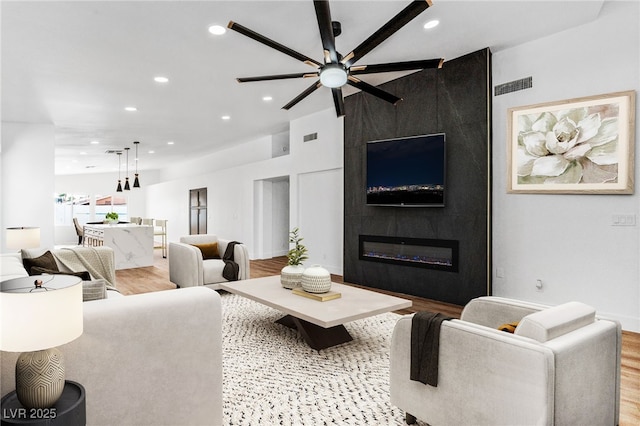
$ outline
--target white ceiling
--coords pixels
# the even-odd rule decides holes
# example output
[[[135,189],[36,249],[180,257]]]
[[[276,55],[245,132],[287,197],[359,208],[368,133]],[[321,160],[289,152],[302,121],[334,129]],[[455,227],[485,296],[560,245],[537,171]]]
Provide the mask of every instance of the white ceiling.
[[[310,79],[285,80],[238,84],[235,77],[302,72],[312,69],[290,57],[230,30],[220,37],[209,34],[208,26],[234,21],[321,62],[322,50],[312,0],[276,1],[235,1],[30,1],[1,1],[2,122],[54,123],[56,144],[56,174],[68,174],[113,171],[117,166],[117,157],[104,151],[131,147],[130,163],[133,168],[133,140],[140,141],[140,170],[153,169],[262,136],[285,131],[291,119],[334,106],[328,89],[321,88],[287,112],[280,108],[310,85]],[[357,63],[369,64],[443,57],[449,60],[488,46],[494,52],[597,19],[603,1],[473,1],[435,0],[432,6]],[[331,2],[332,19],[341,22],[343,33],[336,40],[338,50],[345,55],[407,5],[409,0],[379,1],[351,1],[335,0]],[[374,86],[402,74],[386,73],[361,78]],[[433,30],[423,30],[424,22],[438,18],[441,24]],[[158,84],[152,79],[159,75],[169,77],[169,84]],[[129,113],[123,109],[133,104],[139,111]],[[274,97],[270,103],[261,100],[266,94]],[[223,122],[222,115],[229,115],[231,119]]]

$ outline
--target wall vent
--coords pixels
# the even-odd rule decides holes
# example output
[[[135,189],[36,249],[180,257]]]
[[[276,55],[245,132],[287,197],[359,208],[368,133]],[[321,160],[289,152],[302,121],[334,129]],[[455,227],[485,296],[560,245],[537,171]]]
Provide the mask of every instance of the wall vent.
[[[532,87],[532,76],[528,77],[501,84],[494,87],[494,96],[497,96],[530,88]]]
[[[318,139],[318,135],[316,131],[315,133],[311,133],[303,136],[303,142],[307,142],[311,141],[316,140]]]

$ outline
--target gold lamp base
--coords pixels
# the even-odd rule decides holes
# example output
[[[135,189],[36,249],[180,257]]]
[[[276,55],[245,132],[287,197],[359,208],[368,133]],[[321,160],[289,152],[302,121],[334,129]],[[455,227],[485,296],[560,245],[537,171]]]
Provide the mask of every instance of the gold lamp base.
[[[17,360],[15,373],[16,381],[16,391],[17,397],[21,404],[26,408],[48,408],[54,405],[58,400],[63,392],[65,384],[65,371],[62,352],[55,348],[49,349],[22,353]]]

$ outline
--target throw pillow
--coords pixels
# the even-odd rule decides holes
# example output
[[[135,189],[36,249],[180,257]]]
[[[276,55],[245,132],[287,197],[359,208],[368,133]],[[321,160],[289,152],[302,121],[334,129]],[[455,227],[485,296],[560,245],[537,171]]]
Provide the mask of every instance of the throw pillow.
[[[34,248],[32,249],[21,249],[21,256],[23,259],[26,258],[30,258],[30,259],[38,257],[43,255],[49,249],[43,248]]]
[[[83,281],[83,302],[91,301],[95,300],[99,300],[107,298],[106,287],[106,282],[103,278],[91,281]]]
[[[218,244],[216,241],[215,243],[199,244],[193,244],[194,246],[199,248],[202,253],[203,260],[212,259],[219,259],[221,258],[219,253]]]
[[[53,255],[50,251],[46,251],[43,255],[35,258],[23,258],[23,265],[30,276],[35,274],[30,270],[34,267],[38,267],[54,271],[59,271],[57,264]]]
[[[30,275],[48,274],[51,275],[58,274],[71,275],[79,277],[84,281],[90,281],[91,277],[88,271],[70,272],[64,272],[56,270],[52,270],[36,266],[33,266],[30,271]]]
[[[515,330],[519,323],[520,322],[510,322],[512,323],[508,323],[501,325],[502,326],[498,327],[498,330],[510,333],[514,333]]]

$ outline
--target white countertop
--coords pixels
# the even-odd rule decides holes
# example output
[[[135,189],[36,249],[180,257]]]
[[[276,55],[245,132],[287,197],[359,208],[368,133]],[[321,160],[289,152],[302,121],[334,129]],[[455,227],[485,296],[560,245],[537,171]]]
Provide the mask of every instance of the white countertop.
[[[86,227],[97,228],[120,228],[139,227],[152,227],[152,225],[140,225],[132,223],[124,223],[122,224],[87,224],[83,225]]]

